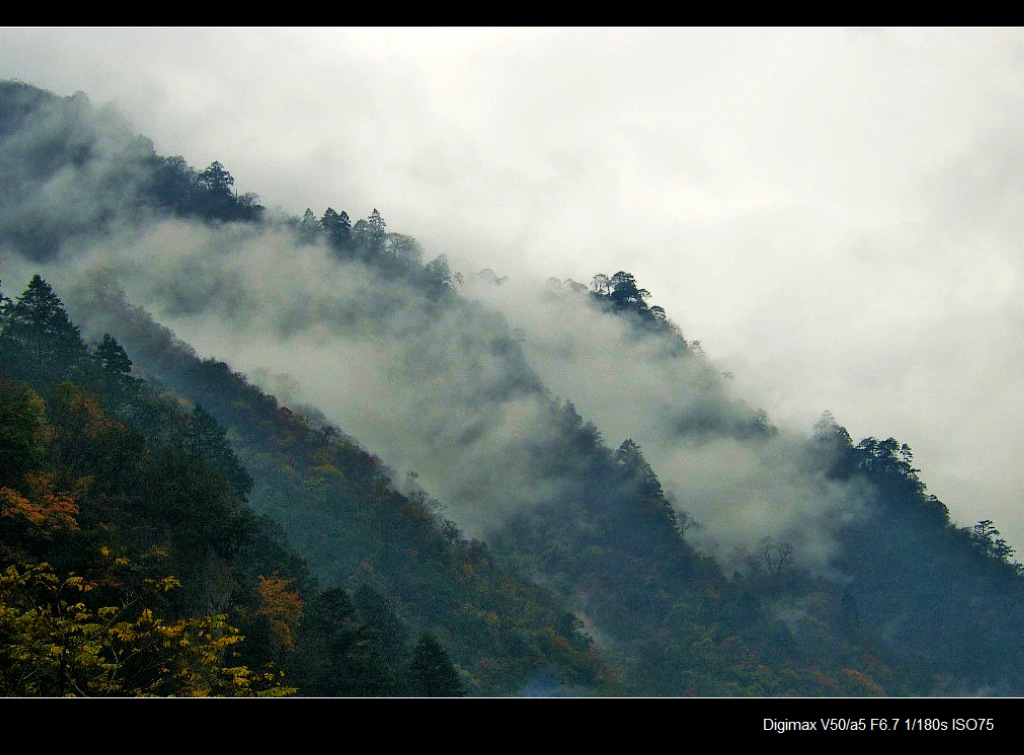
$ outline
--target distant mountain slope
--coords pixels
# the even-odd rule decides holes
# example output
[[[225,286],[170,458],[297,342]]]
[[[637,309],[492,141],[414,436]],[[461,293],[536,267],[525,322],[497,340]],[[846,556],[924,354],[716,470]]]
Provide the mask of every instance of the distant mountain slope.
[[[36,261],[56,258],[62,246],[98,238],[126,224],[130,226],[167,214],[213,221],[256,220],[263,212],[255,194],[236,195],[233,179],[220,163],[215,163],[200,172],[189,167],[181,157],[158,157],[149,139],[133,133],[115,109],[95,109],[83,92],[64,99],[21,82],[0,80],[0,247],[8,244]]]
[[[917,476],[909,449],[892,439],[854,442],[833,419],[805,436],[779,432],[766,414],[735,397],[710,359],[661,312],[647,306],[642,285],[627,272],[596,276],[591,287],[569,282],[524,292],[494,275],[460,275],[440,256],[425,264],[415,239],[389,231],[378,211],[352,225],[344,211],[272,219],[202,199],[226,196],[227,177],[219,163],[201,173],[143,150],[132,191],[98,194],[99,215],[85,213],[87,227],[41,238],[18,231],[0,237],[11,257],[44,263],[67,280],[69,309],[91,338],[112,332],[146,376],[207,409],[227,430],[234,450],[253,479],[252,506],[274,519],[326,587],[373,586],[415,630],[433,630],[481,690],[508,690],[551,665],[564,689],[644,695],[840,695],[1017,694],[1024,686],[1020,571],[992,524],[960,529]],[[89,197],[91,180],[111,165],[99,143],[125,144],[79,99],[27,94],[22,85],[0,91],[14,100],[0,146],[0,165],[16,180],[0,206],[23,229],[31,205],[60,215],[51,187],[59,174]],[[72,149],[70,135],[37,140],[42,125],[71,119],[86,145]],[[156,201],[154,175],[189,177],[174,201]],[[281,386],[277,399],[250,381]]]
[[[239,457],[255,481],[249,503],[260,513],[271,517],[312,567],[321,583],[355,589],[368,583],[391,600],[412,631],[434,630],[459,663],[472,673],[474,692],[511,694],[532,675],[546,670],[556,686],[599,693],[603,686],[601,661],[590,650],[590,640],[564,621],[569,609],[532,584],[496,564],[483,543],[466,539],[455,525],[437,514],[437,504],[414,486],[407,495],[398,492],[382,462],[322,418],[297,416],[222,362],[200,359],[192,349],[115,294],[112,300],[93,295],[88,302],[89,320],[101,319],[126,339],[144,373],[151,373],[175,392],[203,405],[228,428]]]

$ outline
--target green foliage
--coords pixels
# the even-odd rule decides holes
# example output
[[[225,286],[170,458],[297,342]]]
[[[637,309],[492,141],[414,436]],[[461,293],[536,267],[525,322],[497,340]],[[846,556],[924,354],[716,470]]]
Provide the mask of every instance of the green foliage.
[[[543,677],[547,690],[645,695],[862,695],[996,692],[1016,695],[1024,686],[1022,573],[992,521],[957,528],[941,500],[928,494],[907,444],[868,437],[858,443],[827,413],[807,445],[808,472],[860,493],[857,506],[836,523],[838,581],[802,570],[796,545],[765,537],[731,578],[686,540],[687,514],[668,498],[637,443],[627,439],[614,451],[569,402],[550,401],[549,435],[524,438],[519,449],[543,482],[557,481],[557,495],[515,514],[483,542],[466,538],[424,491],[398,492],[381,460],[320,418],[293,413],[217,359],[202,359],[101,278],[84,313],[106,315],[111,331],[89,349],[48,283],[36,275],[17,302],[0,294],[0,581],[0,689],[9,694],[219,694],[412,695],[513,694]],[[198,172],[181,157],[161,157],[109,112],[94,109],[83,94],[61,99],[17,82],[0,82],[0,169],[5,179],[0,207],[0,244],[31,259],[50,259],[70,240],[101,233],[113,223],[176,216],[208,222],[263,222],[257,196],[235,192],[235,180],[219,161]],[[329,207],[319,220],[311,210],[285,222],[312,254],[323,244],[337,260],[357,259],[382,277],[417,286],[422,318],[460,316],[480,327],[468,352],[508,371],[502,397],[545,392],[501,318],[457,297],[459,278],[443,254],[426,263],[416,239],[389,231],[379,211],[357,222]],[[594,276],[591,292],[576,282],[550,280],[546,295],[585,297],[667,358],[687,359],[707,400],[680,409],[667,419],[682,441],[724,437],[756,444],[777,433],[767,416],[722,399],[722,378],[629,272]],[[69,194],[96,201],[54,204],[46,187],[58,177]]]
[[[232,570],[229,559],[257,528],[244,504],[244,472],[226,442],[223,429],[200,410],[184,416],[177,405],[161,409],[161,434],[150,436],[111,415],[115,408],[129,417],[145,416],[163,404],[129,373],[132,364],[118,342],[108,337],[89,353],[51,288],[37,275],[19,302],[18,317],[7,320],[2,334],[5,372],[20,379],[0,378],[0,451],[5,459],[0,487],[0,568],[8,568],[2,609],[6,654],[0,668],[7,695],[115,694],[190,695],[284,693],[278,674],[224,662],[236,654],[244,639],[214,607],[230,608],[235,583],[250,578]],[[78,376],[95,390],[64,378]]]
[[[345,211],[338,213],[332,208],[328,206],[318,224],[326,236],[329,247],[337,254],[344,255],[351,252],[352,246],[352,228],[349,216]]]
[[[97,237],[121,223],[135,224],[170,215],[199,218],[211,222],[256,222],[262,218],[264,209],[254,193],[237,194],[233,189],[234,179],[218,161],[199,173],[178,156],[166,158],[157,155],[150,140],[133,133],[126,121],[111,107],[95,108],[83,93],[61,98],[20,82],[0,82],[0,175],[4,176],[3,200],[0,204],[0,241],[29,258],[37,260],[53,259],[70,238]]]
[[[260,668],[271,662],[287,672],[302,695],[406,695],[404,676],[413,648],[410,638],[430,630],[462,671],[464,685],[475,694],[512,694],[540,668],[548,668],[589,689],[601,689],[607,677],[597,651],[557,641],[556,625],[567,607],[537,586],[500,568],[482,543],[466,541],[425,494],[405,496],[395,491],[381,462],[330,425],[316,429],[217,360],[204,360],[112,290],[96,287],[88,310],[118,312],[108,324],[128,346],[139,374],[160,373],[164,391],[191,399],[192,413],[183,415],[175,398],[168,403],[142,397],[119,412],[143,429],[152,448],[104,478],[103,489],[113,491],[119,474],[134,481],[131,492],[107,496],[104,507],[137,507],[147,523],[131,530],[130,542],[143,542],[162,532],[163,566],[180,577],[184,586],[176,600],[183,610],[198,611],[210,601],[219,610],[228,610],[247,641],[238,649],[247,668]],[[231,483],[239,468],[252,476],[248,505],[275,521],[280,532],[309,563],[325,595],[341,588],[356,592],[355,611],[336,638],[321,620],[320,589],[290,566],[282,568],[283,551],[265,540],[239,504],[244,487]],[[280,579],[295,579],[305,606],[292,649],[284,651],[256,588],[260,575],[268,579],[280,567]],[[209,558],[245,570],[223,584],[208,584]],[[596,429],[579,426],[581,442],[592,442]]]
[[[308,603],[304,620],[300,628],[299,650],[295,677],[304,696],[344,696],[377,697],[396,694],[395,671],[389,666],[373,633],[358,617],[350,592],[340,588],[332,588],[315,595]]]
[[[1000,563],[1006,564],[1019,573],[1023,570],[1021,565],[1013,561],[1014,550],[1001,535],[1000,531],[996,528],[991,520],[981,520],[969,530],[971,539],[986,556]]]
[[[382,217],[377,209],[373,209],[371,215],[364,220],[357,221],[352,228],[352,239],[356,256],[365,260],[377,260],[384,254],[387,238],[386,224]]]
[[[53,378],[82,379],[88,368],[88,353],[77,328],[71,322],[60,299],[55,295],[49,284],[36,273],[31,280],[26,290],[9,310],[0,333],[0,352],[9,376],[29,382],[42,381],[52,382]]]
[[[230,484],[233,494],[241,499],[248,496],[252,487],[252,478],[242,466],[228,442],[226,429],[219,425],[213,416],[197,403],[193,408],[190,420],[185,430],[184,445],[187,451],[194,457],[212,465],[221,476]]]
[[[689,348],[678,327],[668,319],[663,307],[658,306],[650,307],[647,302],[651,295],[648,290],[640,288],[633,275],[624,271],[620,271],[609,277],[603,274],[594,275],[591,285],[591,298],[601,306],[633,320],[641,333],[651,333],[670,336],[679,353],[685,353]],[[581,294],[586,290],[585,286],[568,280],[565,286],[560,285],[559,289],[564,289],[574,294]]]
[[[45,449],[50,434],[45,419],[46,408],[45,401],[26,384],[0,379],[0,487],[19,484],[26,472],[39,466],[42,462]]]
[[[920,680],[927,694],[963,694],[982,688],[1005,695],[1024,686],[1024,652],[1015,638],[1024,627],[1024,612],[1019,608],[1024,589],[1020,567],[1010,560],[1013,554],[989,519],[970,527],[956,527],[945,505],[927,490],[914,465],[912,449],[892,438],[881,441],[869,437],[854,445],[845,430],[828,414],[816,428],[814,440],[823,467],[830,476],[860,485],[865,491],[867,510],[842,531],[843,555],[836,566],[854,576],[846,588],[847,602],[862,624],[881,628],[888,646],[898,649],[905,661],[929,670],[931,681]],[[984,653],[977,652],[977,637],[986,637]]]
[[[95,347],[93,351],[93,355],[99,367],[101,373],[112,393],[122,400],[129,400],[141,387],[141,380],[132,376],[132,363],[124,349],[108,332]]]
[[[424,631],[415,647],[405,672],[406,682],[406,694],[418,697],[460,697],[466,694],[459,677],[458,671],[445,650],[431,633]]]

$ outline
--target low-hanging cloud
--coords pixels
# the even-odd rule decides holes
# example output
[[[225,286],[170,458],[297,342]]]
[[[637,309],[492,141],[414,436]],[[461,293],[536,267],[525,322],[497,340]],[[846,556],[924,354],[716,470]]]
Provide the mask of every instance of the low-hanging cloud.
[[[770,418],[757,407],[751,407],[735,389],[730,378],[691,342],[689,351],[680,353],[672,336],[642,335],[623,317],[599,309],[587,293],[555,281],[506,280],[497,286],[489,276],[470,276],[466,295],[475,295],[501,311],[522,335],[522,349],[554,393],[572,401],[584,417],[594,421],[612,447],[628,437],[638,443],[676,505],[699,525],[688,536],[724,560],[739,563],[765,536],[792,545],[796,561],[823,573],[832,574],[830,562],[837,553],[836,533],[866,513],[865,494],[854,484],[828,480],[808,441],[812,429],[775,428],[768,434],[743,432],[761,421],[770,428]]]
[[[550,399],[535,371],[526,363],[499,315],[471,301],[438,308],[420,289],[396,279],[386,280],[358,262],[337,263],[322,245],[297,245],[291,233],[227,226],[216,228],[169,220],[146,228],[127,249],[106,244],[77,259],[74,271],[56,272],[71,287],[92,268],[124,290],[129,300],[144,307],[202,355],[218,358],[250,376],[266,375],[278,385],[284,380],[297,402],[311,404],[400,474],[416,472],[422,485],[446,504],[449,515],[471,535],[479,536],[519,507],[557,498],[563,481],[538,473],[535,449],[556,443],[558,430]]]
[[[583,133],[590,160],[571,152],[562,138],[577,131],[563,126],[540,158],[544,171],[503,173],[479,144],[450,138],[416,145],[441,144],[437,163],[448,164],[455,144],[470,162],[458,179],[478,192],[481,165],[504,192],[516,177],[548,222],[518,216],[514,203],[497,202],[515,222],[505,241],[507,249],[529,249],[530,273],[553,246],[592,247],[604,260],[640,246],[676,256],[683,241],[720,239],[712,248],[753,247],[772,267],[740,266],[727,248],[719,269],[701,269],[696,252],[686,250],[667,275],[683,267],[706,291],[675,287],[718,319],[718,329],[732,328],[757,344],[781,343],[772,376],[756,373],[734,345],[727,364],[668,358],[657,341],[632,339],[619,320],[544,294],[544,283],[514,279],[483,294],[467,285],[464,294],[483,303],[435,316],[417,291],[350,262],[339,267],[319,246],[297,247],[290,232],[228,225],[215,230],[179,221],[140,226],[137,218],[109,216],[140,178],[134,160],[151,149],[143,139],[125,148],[126,128],[107,110],[105,127],[75,123],[92,147],[88,161],[52,175],[4,209],[22,226],[90,226],[101,217],[111,236],[77,242],[65,249],[69,280],[81,272],[83,248],[90,248],[89,266],[108,265],[133,302],[144,305],[204,354],[224,359],[249,374],[284,374],[298,401],[331,406],[331,418],[399,469],[411,469],[474,529],[482,529],[492,513],[559,494],[555,481],[543,490],[522,450],[549,440],[548,402],[540,385],[575,404],[613,446],[628,436],[636,440],[676,500],[702,523],[701,536],[727,550],[764,533],[796,540],[796,523],[829,522],[813,515],[816,500],[824,511],[855,511],[844,492],[804,480],[789,451],[798,447],[803,434],[787,426],[759,446],[731,437],[684,442],[688,422],[741,422],[765,398],[787,410],[799,402],[801,417],[833,407],[843,423],[853,412],[880,420],[850,429],[888,436],[891,419],[920,421],[921,410],[906,395],[967,406],[943,427],[947,435],[981,446],[1015,395],[1001,388],[999,411],[993,411],[991,376],[978,364],[995,364],[1014,375],[1019,354],[975,333],[1003,334],[1011,345],[1021,320],[1005,318],[1020,284],[1016,266],[993,254],[976,265],[938,231],[916,232],[930,208],[942,207],[958,234],[966,226],[974,239],[1003,248],[1014,225],[1007,210],[1018,190],[1004,156],[1016,155],[1014,131],[995,131],[1000,145],[984,148],[973,141],[934,193],[911,205],[910,224],[896,210],[868,224],[845,217],[838,236],[856,228],[860,240],[799,258],[791,254],[792,229],[807,226],[807,245],[829,245],[837,208],[824,198],[801,204],[725,199],[722,166],[677,135],[688,169],[650,174],[662,153],[649,147],[643,175],[631,173],[637,138],[657,120]],[[563,178],[591,184],[597,176],[602,190],[617,188],[636,200],[684,203],[708,223],[709,200],[718,210],[706,236],[679,234],[680,226],[618,222],[602,226],[614,243],[588,244],[583,206],[595,197],[557,190]],[[422,228],[432,239],[457,237],[463,258],[496,256],[487,217],[450,216]],[[859,356],[842,380],[819,377],[811,367],[839,336],[822,328],[811,341],[804,326],[823,317],[844,322],[843,350]],[[1001,443],[984,455],[987,474],[975,497],[1010,505],[1016,486],[1005,478],[1012,444]],[[722,457],[735,460],[719,472],[732,481],[710,496],[690,464],[704,453],[712,467]],[[49,123],[4,153],[8,172],[61,124]],[[4,291],[36,270],[4,249]],[[712,306],[725,285],[748,299],[731,318]],[[680,194],[640,180],[659,177],[676,183],[699,174],[705,183]],[[941,474],[958,474],[962,484],[978,467],[947,456]],[[495,309],[521,334],[525,360],[506,339]],[[937,320],[923,315],[933,297],[957,306]],[[807,503],[774,506],[780,513],[758,520],[759,499]],[[939,442],[903,436],[925,460]],[[902,365],[903,383],[893,386],[879,365]],[[802,355],[785,357],[779,334],[804,346]],[[932,344],[944,342],[967,358],[950,363]],[[527,101],[529,76],[507,84]],[[852,279],[864,294],[843,300],[842,287]],[[436,214],[436,203],[425,190],[416,200]],[[558,50],[554,36],[542,35],[547,56]],[[902,150],[913,130],[903,123],[903,138],[889,147]],[[902,320],[898,333],[886,326],[894,310]],[[404,106],[423,113],[428,101],[413,99]],[[944,286],[934,291],[935,269],[945,270]],[[966,170],[968,191],[950,189]],[[774,493],[740,495],[760,483]],[[688,313],[684,307],[664,302],[673,317]],[[781,222],[791,232],[786,237],[768,232]],[[755,288],[776,292],[769,301],[753,295]],[[563,274],[556,258],[544,274]],[[869,237],[884,230],[888,247]],[[1003,421],[1000,438],[1016,437]],[[748,208],[739,217],[721,208]],[[866,401],[867,388],[884,401]],[[876,349],[881,332],[890,348]],[[965,392],[979,398],[963,405]],[[449,251],[434,242],[431,253]],[[858,393],[845,384],[856,377]]]
[[[167,220],[77,254],[74,271],[56,267],[54,275],[71,290],[92,271],[115,283],[201,354],[227,361],[234,369],[288,390],[290,401],[311,405],[403,476],[415,471],[419,484],[445,504],[447,514],[470,535],[482,537],[520,508],[572,496],[580,481],[553,473],[538,449],[559,448],[559,419],[552,409],[559,399],[572,401],[585,419],[594,421],[611,448],[628,437],[639,443],[674,503],[700,525],[687,535],[702,548],[737,564],[766,536],[793,545],[796,562],[829,574],[836,529],[862,512],[856,491],[826,479],[808,456],[806,438],[788,433],[752,438],[732,432],[758,414],[731,391],[729,381],[701,353],[679,353],[678,342],[661,336],[639,337],[624,319],[596,309],[587,296],[523,282],[485,283],[470,275],[457,305],[437,307],[417,288],[355,262],[338,262],[323,245],[297,245],[293,233],[240,225],[215,227]],[[694,432],[693,417],[700,416],[703,430]]]

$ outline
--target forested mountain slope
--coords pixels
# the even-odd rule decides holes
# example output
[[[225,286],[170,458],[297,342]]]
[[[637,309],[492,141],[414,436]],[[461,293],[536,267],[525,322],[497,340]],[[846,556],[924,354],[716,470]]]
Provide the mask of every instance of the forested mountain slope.
[[[74,320],[97,350],[109,333],[131,358],[137,376],[202,412],[222,430],[240,467],[220,457],[226,479],[252,479],[245,503],[273,523],[338,611],[361,594],[365,622],[374,599],[387,608],[396,654],[380,648],[388,668],[401,668],[412,636],[430,637],[450,654],[471,694],[514,694],[539,673],[545,693],[657,695],[855,695],[1016,694],[1024,687],[1020,570],[992,522],[960,527],[918,478],[909,448],[894,439],[854,441],[830,415],[805,435],[779,431],[765,413],[732,394],[727,379],[627,271],[595,276],[590,285],[555,280],[533,289],[490,272],[453,272],[442,253],[427,263],[416,239],[390,231],[377,210],[353,224],[345,210],[270,217],[253,194],[236,195],[224,165],[196,171],[179,158],[160,158],[109,111],[95,111],[84,97],[60,98],[14,82],[0,86],[0,218],[4,266],[56,280]],[[68,194],[79,198],[70,222],[58,222]],[[308,659],[297,678],[321,684]],[[309,610],[307,627],[330,625]]]
[[[466,541],[452,524],[437,517],[425,495],[407,497],[395,491],[379,461],[331,428],[315,429],[219,363],[199,360],[179,342],[163,342],[178,366],[163,368],[220,413],[232,406],[238,456],[229,447],[226,432],[200,404],[133,376],[127,352],[109,335],[88,348],[48,284],[36,275],[23,295],[6,303],[0,336],[3,382],[3,542],[8,578],[3,600],[8,660],[21,656],[25,642],[46,642],[44,625],[23,636],[15,611],[26,610],[17,588],[37,569],[46,579],[80,578],[101,617],[110,601],[140,625],[155,616],[190,616],[188,628],[203,632],[200,622],[228,621],[243,650],[241,658],[275,670],[269,690],[317,696],[362,695],[513,694],[540,672],[552,680],[552,689],[580,687],[592,695],[604,689],[604,668],[572,614],[546,592],[496,565],[481,543]],[[129,653],[119,634],[88,660],[106,672],[50,670],[54,682],[19,681],[36,675],[5,667],[0,674],[8,694],[225,694],[250,691],[249,684],[177,685],[170,680],[107,682],[124,670],[116,655]],[[249,505],[287,524],[318,573],[312,577],[269,519],[254,516]],[[125,582],[124,570],[149,591],[136,596]],[[163,595],[170,585],[172,579],[182,596],[170,602]],[[81,630],[107,639],[111,632],[89,625]],[[69,641],[66,652],[80,655],[84,648]],[[50,611],[66,610],[63,603],[48,603]],[[438,662],[450,678],[437,680]],[[157,336],[167,333],[149,322]]]

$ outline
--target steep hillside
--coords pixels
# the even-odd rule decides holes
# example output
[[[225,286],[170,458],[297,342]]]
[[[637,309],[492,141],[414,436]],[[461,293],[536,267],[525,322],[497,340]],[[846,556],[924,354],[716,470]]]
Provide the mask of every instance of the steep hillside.
[[[95,560],[155,561],[181,584],[181,598],[162,609],[175,614],[225,610],[240,623],[247,658],[281,669],[293,693],[314,695],[513,694],[539,673],[551,679],[552,689],[577,689],[598,695],[605,687],[605,669],[573,615],[550,595],[495,564],[482,543],[466,541],[451,523],[439,518],[427,497],[397,493],[380,462],[330,427],[315,429],[219,363],[199,359],[136,310],[129,312],[165,346],[164,374],[181,379],[183,393],[133,377],[128,353],[109,335],[88,348],[48,284],[36,275],[23,295],[6,305],[0,335],[5,402],[3,416],[5,517],[14,520],[2,539],[10,563],[21,569],[49,563],[61,574],[103,573]],[[427,653],[428,671],[441,658],[451,669],[452,679],[438,688],[414,672],[419,653]],[[229,419],[239,457],[229,448],[225,430],[201,404],[183,398],[186,391]],[[282,540],[281,532],[295,536],[300,558]],[[72,539],[48,544],[53,530]],[[308,575],[304,560],[314,563],[316,575]],[[249,506],[271,518],[255,519]],[[101,582],[116,578],[88,576]]]
[[[471,692],[512,694],[539,674],[550,694],[708,695],[856,695],[1018,694],[1024,685],[1020,569],[992,521],[960,527],[916,475],[909,447],[893,439],[855,442],[830,416],[804,435],[776,428],[764,411],[746,405],[696,341],[689,341],[630,273],[596,276],[590,286],[563,280],[536,287],[486,271],[467,275],[451,270],[443,253],[427,263],[416,239],[389,231],[379,211],[353,224],[344,210],[268,219],[252,195],[234,196],[231,177],[218,162],[199,173],[179,160],[161,158],[79,97],[63,99],[10,83],[5,89],[0,164],[11,179],[0,209],[11,221],[0,241],[17,270],[41,264],[61,285],[72,317],[97,344],[109,332],[129,353],[139,375],[214,418],[253,484],[247,503],[276,524],[324,590],[358,596],[371,589],[410,633],[429,633],[451,654]],[[82,228],[58,223],[44,237],[27,233],[30,207],[59,218],[59,182],[96,201]],[[94,188],[109,173],[136,176],[112,193]]]

